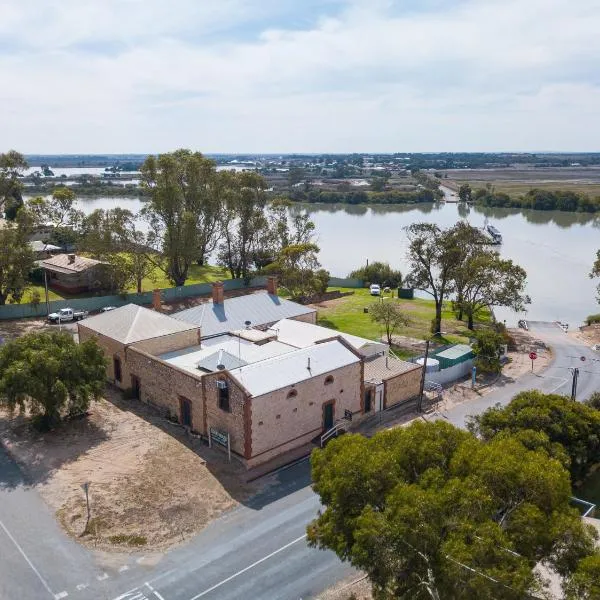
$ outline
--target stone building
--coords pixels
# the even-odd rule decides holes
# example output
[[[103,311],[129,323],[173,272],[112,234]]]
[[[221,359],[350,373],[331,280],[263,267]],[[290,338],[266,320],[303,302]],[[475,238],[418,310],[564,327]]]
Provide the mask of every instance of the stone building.
[[[325,329],[306,322],[283,319],[264,323],[263,328],[239,327],[239,316],[227,320],[237,328],[205,337],[202,328],[192,323],[133,305],[129,305],[79,322],[80,340],[95,337],[109,359],[107,379],[141,400],[154,406],[192,431],[215,440],[228,440],[230,451],[251,468],[316,440],[343,418],[357,423],[377,410],[417,396],[421,369],[387,355],[385,345]],[[257,323],[273,317],[271,294],[255,294],[236,298],[240,313]],[[376,375],[383,381],[383,403],[379,408],[366,392],[377,389]],[[312,318],[313,313],[287,305],[285,311],[298,313],[299,318]],[[260,314],[251,310],[259,296],[266,296],[269,304],[258,303]],[[211,305],[223,303],[223,298],[216,293]],[[249,302],[244,309],[241,305],[245,298]]]
[[[41,261],[40,266],[47,271],[48,279],[48,285],[52,288],[70,294],[76,294],[99,290],[104,287],[107,276],[106,264],[97,260],[72,254],[63,253]]]

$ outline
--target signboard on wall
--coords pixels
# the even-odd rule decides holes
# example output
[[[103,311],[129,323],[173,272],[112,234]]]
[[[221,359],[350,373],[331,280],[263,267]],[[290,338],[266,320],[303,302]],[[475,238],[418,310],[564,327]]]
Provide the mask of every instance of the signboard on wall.
[[[231,461],[231,453],[230,436],[228,432],[224,432],[210,427],[208,428],[209,434],[208,439],[209,445],[212,449],[212,444],[215,443],[227,449],[228,457],[229,461]]]

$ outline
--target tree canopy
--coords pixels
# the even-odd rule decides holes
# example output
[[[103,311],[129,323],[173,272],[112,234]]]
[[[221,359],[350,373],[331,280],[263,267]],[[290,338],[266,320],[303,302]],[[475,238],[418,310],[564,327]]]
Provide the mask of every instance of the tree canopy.
[[[498,436],[508,434],[515,435],[530,449],[542,448],[562,461],[569,470],[574,484],[582,480],[589,472],[591,467],[600,462],[600,412],[591,406],[571,400],[565,396],[554,394],[544,394],[533,389],[516,395],[508,405],[492,407],[480,415],[471,418],[470,429],[485,440],[490,440]]]
[[[15,222],[0,228],[0,267],[0,305],[4,305],[7,301],[18,303],[21,299],[28,285],[28,275],[34,265],[34,254],[28,242],[28,235],[31,224],[30,216],[23,211],[19,211]]]
[[[64,416],[73,416],[85,412],[91,400],[98,399],[104,389],[105,377],[105,359],[102,351],[93,338],[77,345],[69,333],[53,331],[47,332],[31,333],[7,342],[0,347],[0,402],[12,410],[29,411],[36,419],[38,426],[43,429],[53,428]]]
[[[311,458],[314,487],[324,508],[308,528],[308,538],[312,545],[333,550],[340,557],[368,574],[376,600],[406,599],[461,600],[519,600],[541,593],[545,584],[534,566],[542,561],[551,567],[568,583],[583,559],[594,554],[594,534],[569,505],[570,487],[569,475],[561,463],[541,448],[531,450],[514,437],[504,436],[485,442],[447,423],[416,422],[409,426],[378,433],[371,440],[351,433],[333,441],[323,450],[315,450]]]
[[[384,329],[388,345],[392,345],[393,339],[393,335],[400,327],[408,325],[410,321],[407,315],[405,315],[398,304],[392,299],[386,301],[374,302],[369,309],[369,313],[372,319],[381,325]]]
[[[23,155],[11,149],[9,152],[0,154],[0,213],[3,213],[7,220],[14,221],[19,210],[23,205],[22,190],[22,185],[18,178],[28,166],[28,165]]]
[[[592,269],[590,273],[590,278],[596,278],[600,277],[600,250],[598,250],[596,255],[596,259],[593,265]],[[599,283],[597,290],[598,288],[598,294],[597,299],[600,304],[600,285]]]
[[[386,262],[375,261],[351,272],[348,277],[362,280],[366,284],[378,284],[383,286],[398,287],[402,284],[402,275],[400,270],[395,270]]]

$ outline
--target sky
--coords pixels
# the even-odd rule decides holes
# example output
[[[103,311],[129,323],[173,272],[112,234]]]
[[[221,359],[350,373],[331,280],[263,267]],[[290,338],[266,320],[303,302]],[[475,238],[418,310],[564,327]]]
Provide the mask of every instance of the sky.
[[[212,153],[506,151],[600,151],[600,0],[43,0],[0,0],[0,152],[13,148],[25,153],[86,153],[165,152],[181,147]]]

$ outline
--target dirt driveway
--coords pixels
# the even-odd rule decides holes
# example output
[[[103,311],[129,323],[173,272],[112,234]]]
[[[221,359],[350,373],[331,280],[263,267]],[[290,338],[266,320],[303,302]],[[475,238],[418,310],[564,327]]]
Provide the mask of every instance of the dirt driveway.
[[[185,540],[203,528],[213,519],[252,494],[253,487],[245,483],[245,468],[234,461],[228,465],[225,453],[209,449],[198,440],[188,440],[183,429],[157,416],[153,410],[135,401],[123,401],[119,392],[109,390],[107,396],[112,401],[102,400],[92,406],[88,417],[66,423],[51,433],[41,434],[32,430],[22,417],[0,420],[2,442],[23,467],[66,531],[83,543],[106,550],[133,548],[160,550]],[[87,523],[85,495],[81,485],[89,481],[91,520]]]

